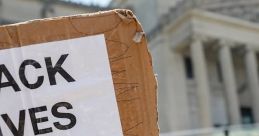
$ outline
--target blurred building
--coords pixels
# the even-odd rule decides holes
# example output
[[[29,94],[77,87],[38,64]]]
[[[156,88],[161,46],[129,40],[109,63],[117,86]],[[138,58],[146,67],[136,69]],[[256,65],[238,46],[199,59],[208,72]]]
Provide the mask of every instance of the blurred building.
[[[258,71],[259,31],[259,0],[160,0],[114,0],[112,4],[133,9],[137,14],[145,29],[149,38],[150,47],[153,57],[155,70],[158,74],[159,88],[159,121],[162,132],[171,132],[181,130],[200,128],[207,128],[259,122],[259,88]]]
[[[146,33],[148,33],[157,25],[160,20],[161,16],[167,13],[169,13],[169,9],[173,7],[174,7],[175,4],[177,0],[112,0],[110,4],[110,7],[119,8],[124,8],[133,10],[136,15],[137,15],[139,20],[143,26],[145,30]]]
[[[86,5],[78,3],[74,3],[69,1],[55,0],[0,0],[0,24],[6,24],[13,23],[30,20],[35,19],[50,17],[60,16],[71,15],[86,13],[99,11],[102,10],[106,10],[107,8],[96,6],[98,5]]]

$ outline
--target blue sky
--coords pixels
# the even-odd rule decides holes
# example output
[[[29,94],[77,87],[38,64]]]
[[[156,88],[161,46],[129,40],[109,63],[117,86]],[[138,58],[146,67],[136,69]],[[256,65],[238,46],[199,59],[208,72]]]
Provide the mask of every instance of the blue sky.
[[[103,6],[107,6],[111,0],[69,0],[72,1],[86,4],[91,4]]]

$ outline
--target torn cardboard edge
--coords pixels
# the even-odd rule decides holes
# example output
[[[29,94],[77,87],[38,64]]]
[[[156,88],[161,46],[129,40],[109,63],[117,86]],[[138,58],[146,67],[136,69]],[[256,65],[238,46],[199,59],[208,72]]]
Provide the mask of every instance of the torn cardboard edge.
[[[157,83],[154,76],[151,57],[148,51],[146,38],[141,26],[132,12],[128,10],[115,9],[117,10],[106,11],[88,14],[50,18],[30,21],[9,25],[0,26],[0,49],[5,49],[41,43],[64,40],[100,34],[104,34],[107,46],[111,68],[115,89],[116,97],[118,104],[123,131],[125,136],[129,135],[148,136],[158,136],[159,134],[158,126],[157,99]]]

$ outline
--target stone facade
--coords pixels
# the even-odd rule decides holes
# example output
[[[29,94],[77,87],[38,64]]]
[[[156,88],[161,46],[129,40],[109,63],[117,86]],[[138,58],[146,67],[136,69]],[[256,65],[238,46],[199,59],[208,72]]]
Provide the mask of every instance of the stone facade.
[[[258,49],[257,40],[259,36],[258,30],[259,26],[254,23],[201,10],[191,10],[174,24],[167,25],[160,34],[150,41],[151,45],[151,52],[153,53],[155,69],[158,74],[158,78],[160,82],[159,95],[160,126],[162,131],[167,132],[179,130],[198,128],[208,128],[216,126],[236,125],[247,122],[258,122],[258,104],[257,100],[258,94],[258,59],[256,53]]]
[[[259,33],[259,0],[180,0],[176,2],[171,0],[149,1],[155,5],[151,13],[142,6],[141,12],[148,11],[145,13],[138,14],[139,10],[134,6],[137,2],[124,0],[123,2],[114,0],[125,7],[131,7],[136,13],[140,19],[145,29],[149,28],[147,33],[153,58],[155,71],[158,75],[159,87],[159,122],[162,133],[168,133],[182,130],[231,126],[246,123],[259,123],[258,115],[259,115],[258,98],[259,89],[258,72],[258,58],[257,54],[259,47],[258,43]],[[144,16],[150,15],[150,13],[157,16],[153,19],[156,24],[150,24],[150,20],[146,20]],[[161,11],[160,5],[164,5]]]

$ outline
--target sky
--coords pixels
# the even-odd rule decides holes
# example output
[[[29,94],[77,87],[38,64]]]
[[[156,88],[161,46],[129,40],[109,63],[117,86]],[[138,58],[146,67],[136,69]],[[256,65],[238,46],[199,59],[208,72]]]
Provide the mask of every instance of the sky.
[[[107,6],[111,0],[69,0],[72,1],[86,4],[91,4],[103,6]]]

